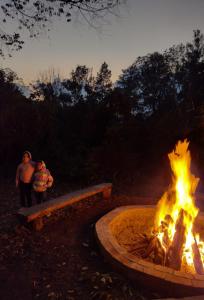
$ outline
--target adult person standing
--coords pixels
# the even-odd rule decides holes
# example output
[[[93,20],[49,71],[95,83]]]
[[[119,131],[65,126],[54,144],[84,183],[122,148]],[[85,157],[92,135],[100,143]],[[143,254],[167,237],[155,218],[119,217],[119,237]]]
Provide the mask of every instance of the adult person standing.
[[[18,165],[16,173],[16,187],[18,187],[20,191],[20,202],[22,207],[27,207],[25,206],[31,207],[32,205],[31,191],[32,189],[32,179],[35,168],[35,162],[32,161],[32,156],[30,152],[29,151],[25,151],[22,158],[22,162]]]

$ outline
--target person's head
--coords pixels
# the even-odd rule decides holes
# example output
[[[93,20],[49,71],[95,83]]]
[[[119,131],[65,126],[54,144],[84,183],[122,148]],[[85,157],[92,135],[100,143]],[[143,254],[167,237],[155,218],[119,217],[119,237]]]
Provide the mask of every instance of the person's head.
[[[40,171],[46,167],[44,161],[42,160],[37,160],[36,163],[36,170],[39,171]]]
[[[32,158],[32,156],[30,152],[28,151],[24,151],[22,158],[22,161],[25,163],[29,162]]]

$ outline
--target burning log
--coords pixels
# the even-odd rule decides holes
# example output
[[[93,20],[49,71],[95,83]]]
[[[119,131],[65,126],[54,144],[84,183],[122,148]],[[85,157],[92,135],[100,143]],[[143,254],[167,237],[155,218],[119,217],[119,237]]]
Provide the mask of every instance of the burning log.
[[[169,225],[173,223],[173,220],[170,215],[166,215],[163,222],[162,220],[161,222],[160,229],[161,230],[159,231],[164,233],[162,242],[164,243],[166,249],[169,248],[170,244],[169,231]]]
[[[203,275],[204,273],[203,265],[200,253],[197,242],[195,237],[194,235],[194,240],[196,242],[192,245],[193,257],[193,261],[195,269],[197,273]]]
[[[166,255],[164,247],[162,245],[160,240],[158,236],[159,233],[163,233],[163,244],[164,242],[166,248],[168,248],[170,241],[168,234],[168,230],[169,224],[173,222],[173,221],[170,215],[166,215],[159,228],[153,230],[152,235],[151,237],[147,237],[146,235],[138,235],[137,239],[137,244],[130,250],[128,251],[132,253],[132,254],[141,256],[144,259],[148,259],[154,262],[154,263],[164,265],[165,263]]]
[[[183,222],[184,216],[184,210],[182,209],[179,214],[179,216],[176,225],[176,232],[175,232],[173,240],[167,252],[165,265],[176,270],[180,270],[181,268],[182,260],[183,248],[185,241],[185,227]]]
[[[158,237],[157,236],[153,236],[155,237],[152,237],[148,246],[146,249],[145,254],[143,251],[142,258],[151,258],[151,259],[154,263],[163,265],[164,264],[165,256],[165,252]]]
[[[144,254],[143,253],[143,258],[146,258],[152,254],[153,251],[154,253],[156,246],[157,248],[158,237],[156,236],[154,236],[151,240]]]
[[[155,248],[154,257],[154,263],[162,265],[164,265],[166,254],[164,249],[161,244],[160,240],[158,239],[157,243],[157,247]]]

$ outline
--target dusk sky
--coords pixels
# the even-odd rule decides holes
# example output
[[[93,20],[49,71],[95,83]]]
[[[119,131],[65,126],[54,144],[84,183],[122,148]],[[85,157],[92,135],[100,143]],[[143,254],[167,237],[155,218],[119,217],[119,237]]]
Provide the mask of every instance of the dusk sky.
[[[27,39],[24,47],[22,51],[14,53],[12,58],[0,59],[0,65],[3,67],[8,67],[15,71],[26,83],[36,79],[40,73],[50,68],[54,68],[59,71],[62,77],[69,77],[70,72],[79,64],[84,64],[89,67],[93,67],[93,72],[96,73],[103,62],[106,61],[112,71],[112,77],[113,81],[117,80],[118,76],[123,68],[128,67],[139,56],[145,55],[154,51],[162,51],[174,44],[191,41],[194,29],[199,29],[204,33],[204,0],[127,0],[127,4],[120,8],[120,17],[110,16],[106,19],[108,25],[104,25],[99,32],[88,26],[85,22],[81,23],[76,20],[70,23],[60,21],[53,23],[51,32],[50,39],[44,36],[36,40]]]

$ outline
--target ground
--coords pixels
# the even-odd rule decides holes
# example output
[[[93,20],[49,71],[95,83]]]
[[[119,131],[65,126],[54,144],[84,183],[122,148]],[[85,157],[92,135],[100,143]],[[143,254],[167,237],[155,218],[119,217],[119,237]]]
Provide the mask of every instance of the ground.
[[[126,196],[114,193],[110,200],[104,200],[97,196],[84,200],[68,208],[59,211],[45,220],[46,224],[42,231],[35,232],[28,228],[21,225],[16,217],[16,212],[19,207],[18,196],[17,192],[11,183],[4,183],[0,188],[1,203],[0,210],[0,300],[26,300],[35,299],[44,300],[48,299],[53,300],[57,299],[60,300],[87,300],[91,299],[100,300],[125,300],[154,299],[160,295],[151,292],[130,282],[112,270],[108,263],[102,257],[95,241],[94,230],[95,223],[101,216],[115,207],[135,203],[155,203],[159,196],[155,194],[153,197],[139,198],[132,195]],[[65,185],[60,187],[55,187],[51,194],[51,198],[69,191],[70,190]],[[142,193],[149,194],[145,188],[138,190],[138,195]]]

